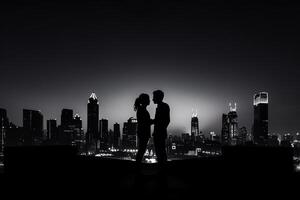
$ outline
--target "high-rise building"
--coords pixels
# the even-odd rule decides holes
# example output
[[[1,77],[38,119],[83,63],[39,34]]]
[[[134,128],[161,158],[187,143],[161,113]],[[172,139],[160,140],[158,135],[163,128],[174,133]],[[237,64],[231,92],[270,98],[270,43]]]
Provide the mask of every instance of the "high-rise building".
[[[0,109],[0,152],[3,152],[5,142],[5,138],[6,134],[9,124],[9,123],[6,110],[1,108]]]
[[[99,124],[100,138],[102,138],[106,137],[106,136],[108,132],[108,120],[106,119],[101,119],[100,121],[99,119]]]
[[[268,93],[266,92],[261,92],[256,94],[255,93],[253,100],[254,110],[254,114],[253,133],[253,137],[254,143],[259,144],[265,144],[268,138]]]
[[[240,128],[239,129],[237,144],[241,145],[245,144],[247,140],[247,134],[248,136],[247,131],[247,130],[245,126],[244,126]]]
[[[43,135],[43,116],[41,112],[39,111],[33,110],[23,109],[23,119],[24,139],[24,143],[29,145],[41,142]]]
[[[75,127],[75,128],[82,129],[82,121],[79,115],[80,114],[75,114],[73,121],[73,123]]]
[[[61,116],[61,124],[58,129],[59,129],[59,133],[58,140],[59,143],[65,145],[71,145],[74,132],[74,127],[73,110],[71,109],[62,109]]]
[[[109,137],[108,130],[108,120],[106,119],[103,119],[99,120],[99,125],[100,141],[100,149],[104,150],[108,148],[108,142],[109,138],[107,137]]]
[[[132,117],[130,118],[129,118],[127,122],[124,122],[123,129],[123,138],[122,136],[123,143],[123,147],[128,148],[136,148],[137,146],[137,119],[136,119]]]
[[[99,139],[99,134],[98,136],[99,131],[98,127],[99,119],[99,103],[97,97],[95,93],[92,93],[89,98],[87,106],[87,128],[86,141],[88,145],[89,145],[95,142]]]
[[[8,127],[7,132],[5,139],[5,146],[14,146],[23,145],[24,143],[24,131],[22,127],[18,127],[12,123],[10,122]]]
[[[237,106],[235,102],[234,107],[230,104],[229,103],[230,111],[228,114],[229,127],[229,131],[231,142],[231,144],[236,144],[238,135],[238,116],[236,110],[237,110]]]
[[[82,121],[79,115],[80,114],[75,114],[73,121],[73,130],[72,145],[75,145],[78,149],[80,152],[84,150],[84,140],[85,142],[84,133],[82,127]]]
[[[107,148],[109,148],[113,147],[113,142],[114,138],[112,137],[114,137],[114,133],[112,129],[109,129],[108,134],[107,144]]]
[[[199,136],[199,122],[197,114],[197,112],[192,114],[191,123],[191,140],[193,146],[195,142],[195,138],[198,136]]]
[[[237,144],[239,130],[238,129],[238,116],[236,110],[237,112],[237,105],[235,102],[233,107],[231,103],[229,105],[229,109],[230,109],[228,114],[223,114],[222,117],[222,122],[221,139],[221,143],[224,145],[233,145]]]
[[[61,115],[61,126],[64,127],[68,127],[72,125],[73,125],[73,110],[71,109],[63,109]]]
[[[114,134],[113,139],[113,147],[115,148],[119,148],[120,144],[120,135],[121,137],[120,132],[120,124],[116,123],[115,123],[113,127],[113,136]]]
[[[224,145],[228,145],[230,142],[229,125],[228,115],[227,114],[223,114],[222,117],[222,123],[221,138],[221,143]]]
[[[57,123],[56,119],[49,119],[51,120],[47,120],[47,140],[51,140],[54,141],[57,137]]]

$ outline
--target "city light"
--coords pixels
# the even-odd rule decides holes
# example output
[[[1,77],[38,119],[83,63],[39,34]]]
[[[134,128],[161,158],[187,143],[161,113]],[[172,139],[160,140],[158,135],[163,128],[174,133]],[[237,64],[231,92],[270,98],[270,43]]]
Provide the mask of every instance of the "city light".
[[[157,160],[154,158],[145,158],[146,163],[157,163]]]

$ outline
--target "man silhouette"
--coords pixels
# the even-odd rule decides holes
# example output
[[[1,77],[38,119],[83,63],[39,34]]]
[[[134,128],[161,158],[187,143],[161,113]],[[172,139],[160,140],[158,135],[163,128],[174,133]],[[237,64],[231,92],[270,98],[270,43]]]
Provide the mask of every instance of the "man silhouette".
[[[159,166],[163,166],[167,160],[165,141],[167,137],[167,128],[170,122],[170,109],[168,104],[164,102],[163,101],[164,95],[163,91],[159,90],[157,90],[153,92],[153,100],[154,104],[158,104],[157,105],[155,116],[155,119],[153,120],[154,126],[154,130],[153,135],[155,151],[157,156],[157,159]]]

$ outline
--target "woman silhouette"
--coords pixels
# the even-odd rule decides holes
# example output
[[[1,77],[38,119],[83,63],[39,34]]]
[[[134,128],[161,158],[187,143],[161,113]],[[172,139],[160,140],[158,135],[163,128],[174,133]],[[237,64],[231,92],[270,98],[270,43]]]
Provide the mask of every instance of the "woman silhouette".
[[[134,105],[134,109],[136,112],[137,119],[138,123],[137,127],[138,147],[138,151],[136,157],[136,162],[139,168],[146,150],[148,141],[151,136],[151,122],[150,115],[146,108],[150,103],[150,99],[148,94],[143,93],[141,94],[140,94],[138,98],[136,98]]]

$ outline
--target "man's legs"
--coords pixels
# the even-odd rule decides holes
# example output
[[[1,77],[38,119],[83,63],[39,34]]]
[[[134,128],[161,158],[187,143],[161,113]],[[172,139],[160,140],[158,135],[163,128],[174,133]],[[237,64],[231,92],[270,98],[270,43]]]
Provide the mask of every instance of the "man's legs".
[[[165,137],[158,136],[154,136],[154,142],[155,150],[157,158],[157,160],[159,164],[160,165],[164,165],[167,160],[166,150],[165,143]]]

